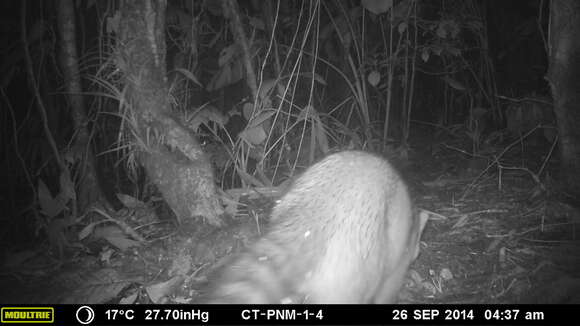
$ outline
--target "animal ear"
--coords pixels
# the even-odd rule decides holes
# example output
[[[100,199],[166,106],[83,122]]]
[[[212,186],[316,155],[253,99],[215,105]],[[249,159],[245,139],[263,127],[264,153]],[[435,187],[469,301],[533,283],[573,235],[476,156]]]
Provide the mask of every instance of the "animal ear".
[[[427,211],[423,210],[421,210],[419,214],[420,222],[420,229],[419,234],[422,234],[424,228],[429,218],[429,214]]]

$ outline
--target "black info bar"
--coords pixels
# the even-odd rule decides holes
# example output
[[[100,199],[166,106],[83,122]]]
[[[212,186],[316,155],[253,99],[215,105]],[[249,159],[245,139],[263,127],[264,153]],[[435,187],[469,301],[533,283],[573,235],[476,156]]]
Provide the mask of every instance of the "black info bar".
[[[576,305],[457,305],[452,305],[25,305],[1,306],[1,324],[18,323],[36,323],[62,325],[387,325],[391,324],[404,325],[578,325],[580,306]]]

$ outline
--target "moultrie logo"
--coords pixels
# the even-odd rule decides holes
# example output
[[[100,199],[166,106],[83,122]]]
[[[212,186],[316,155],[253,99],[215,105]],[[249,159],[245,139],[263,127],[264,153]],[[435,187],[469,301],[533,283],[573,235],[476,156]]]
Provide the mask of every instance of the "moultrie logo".
[[[54,307],[1,307],[1,314],[0,318],[2,323],[54,323]]]

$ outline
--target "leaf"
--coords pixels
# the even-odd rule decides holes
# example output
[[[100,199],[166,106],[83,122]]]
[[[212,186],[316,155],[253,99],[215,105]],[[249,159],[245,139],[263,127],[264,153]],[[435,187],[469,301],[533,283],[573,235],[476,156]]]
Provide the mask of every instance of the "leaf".
[[[47,212],[51,211],[51,207],[53,206],[53,198],[48,188],[44,182],[40,179],[39,178],[37,193],[38,191],[38,196],[40,207],[41,205],[41,210]]]
[[[362,0],[361,5],[366,9],[372,13],[378,15],[386,12],[392,7],[393,1],[391,0]]]
[[[119,304],[131,304],[135,303],[139,293],[140,292],[136,291],[130,295],[123,298],[119,301]]]
[[[436,34],[438,37],[443,39],[447,37],[447,31],[445,27],[443,20],[438,26],[437,31],[436,29]]]
[[[267,137],[267,135],[262,126],[256,126],[251,128],[247,128],[240,133],[239,136],[242,139],[253,145],[258,145],[265,141]]]
[[[119,227],[112,225],[101,227],[96,229],[94,233],[95,237],[104,239],[117,248],[122,251],[125,251],[131,247],[140,246],[140,242],[133,240],[128,238]]]
[[[350,49],[352,42],[352,36],[350,31],[348,30],[342,34],[342,43],[344,48],[346,49]]]
[[[162,298],[172,293],[177,285],[183,282],[183,276],[175,276],[167,281],[147,286],[145,289],[150,298],[153,303],[160,303]]]
[[[313,76],[315,81],[319,82],[321,85],[326,86],[327,84],[325,80],[322,76],[317,73],[314,73]]]
[[[106,18],[106,33],[109,34],[115,33],[119,30],[120,16],[121,18],[120,12],[118,9],[113,16],[110,16]]]
[[[187,297],[181,296],[173,296],[172,299],[173,303],[178,304],[189,304],[191,303],[191,299]]]
[[[181,73],[182,74],[189,80],[201,87],[203,87],[203,86],[191,71],[188,70],[183,68],[178,68],[174,69],[174,70]]]
[[[146,204],[138,199],[133,197],[132,196],[120,193],[115,194],[119,200],[126,208],[134,209],[146,207]]]
[[[50,218],[52,218],[56,216],[62,212],[65,206],[62,200],[61,201],[58,195],[57,198],[53,198],[48,188],[44,182],[39,178],[38,191],[38,198],[41,210],[44,215]]]
[[[456,90],[461,91],[465,91],[466,89],[466,88],[463,84],[456,80],[448,76],[441,77],[448,85]]]
[[[439,273],[440,276],[443,280],[448,281],[452,280],[454,278],[453,274],[449,268],[443,268]]]
[[[93,233],[96,226],[102,223],[103,222],[93,222],[86,226],[79,232],[78,237],[79,240],[82,240],[86,238]]]
[[[248,102],[246,102],[242,107],[242,113],[244,118],[249,121],[250,120],[251,120],[254,107],[252,103]]]
[[[277,84],[277,80],[275,79],[268,79],[264,81],[263,80],[259,93],[259,99],[262,100],[267,96],[272,88]]]
[[[378,71],[374,70],[372,72],[371,71],[367,77],[367,80],[371,86],[375,87],[380,83],[381,77],[380,73]]]
[[[248,128],[253,128],[261,125],[268,120],[274,115],[275,115],[276,111],[272,110],[264,110],[261,112],[248,123]]]
[[[120,234],[115,234],[117,235],[113,235],[104,237],[104,239],[117,248],[122,251],[125,251],[133,247],[137,247],[141,244],[137,241],[130,239],[125,236]]]
[[[399,34],[403,34],[407,29],[408,26],[406,22],[401,22],[398,26],[398,32]]]
[[[429,52],[427,48],[424,48],[421,54],[421,59],[425,62],[427,62],[428,61],[430,56]]]

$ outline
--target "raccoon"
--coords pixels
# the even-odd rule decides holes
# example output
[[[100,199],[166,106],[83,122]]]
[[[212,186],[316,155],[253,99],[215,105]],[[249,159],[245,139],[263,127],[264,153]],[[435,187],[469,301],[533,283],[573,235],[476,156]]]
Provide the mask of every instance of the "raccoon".
[[[246,303],[257,304],[282,303],[392,303],[397,299],[397,295],[410,263],[418,256],[420,237],[427,219],[414,213],[407,187],[395,169],[384,159],[372,154],[360,151],[345,151],[330,155],[308,169],[292,184],[273,209],[268,230],[259,240],[223,267],[210,290],[206,303]]]

